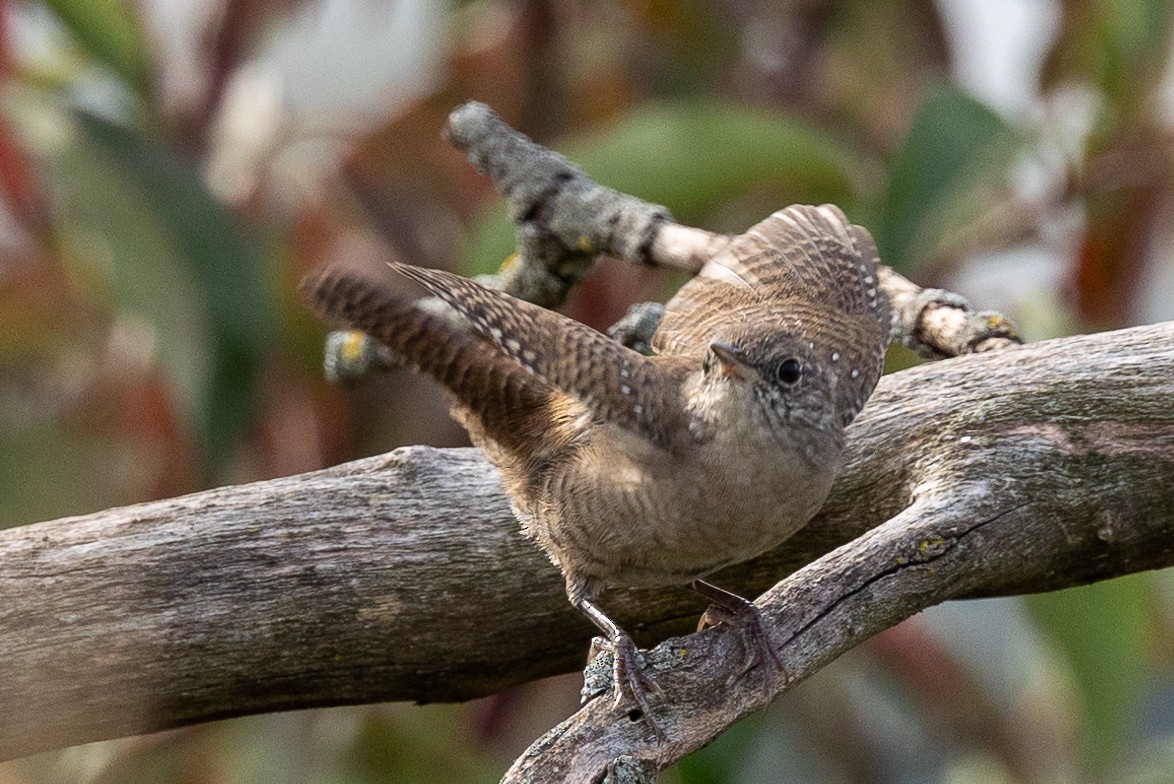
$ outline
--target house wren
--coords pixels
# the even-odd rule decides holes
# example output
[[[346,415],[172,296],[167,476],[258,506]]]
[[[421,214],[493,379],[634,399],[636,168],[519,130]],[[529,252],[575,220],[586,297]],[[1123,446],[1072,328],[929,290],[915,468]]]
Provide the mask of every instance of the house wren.
[[[655,356],[640,354],[571,319],[449,273],[392,265],[462,314],[482,337],[396,296],[382,283],[337,267],[310,275],[302,290],[323,318],[365,331],[443,385],[454,398],[454,413],[499,469],[523,527],[562,571],[569,600],[604,633],[615,653],[616,701],[630,694],[648,715],[648,692],[657,687],[640,669],[633,640],[598,607],[597,598],[605,587],[690,584],[748,630],[772,691],[775,658],[752,603],[703,581],[710,573],[773,549],[806,524],[822,505],[840,468],[845,426],[858,414],[880,377],[889,331],[889,302],[878,288],[876,247],[867,230],[849,223],[838,207],[786,207],[734,239],[670,300],[652,342]]]

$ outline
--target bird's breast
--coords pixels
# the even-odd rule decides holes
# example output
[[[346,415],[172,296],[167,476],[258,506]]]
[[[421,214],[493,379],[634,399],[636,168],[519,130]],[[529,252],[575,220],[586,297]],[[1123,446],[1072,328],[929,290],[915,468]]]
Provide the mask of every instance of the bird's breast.
[[[682,583],[774,548],[809,520],[823,503],[837,468],[784,447],[775,438],[750,439],[717,434],[705,442],[670,452],[626,431],[604,425],[552,479],[536,514],[535,527],[541,541],[561,565],[572,564],[606,584],[651,585]]]

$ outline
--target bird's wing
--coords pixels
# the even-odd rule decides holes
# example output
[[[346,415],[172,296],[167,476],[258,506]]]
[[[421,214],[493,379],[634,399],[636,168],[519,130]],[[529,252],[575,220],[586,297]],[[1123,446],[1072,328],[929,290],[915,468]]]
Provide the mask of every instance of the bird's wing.
[[[451,273],[394,263],[392,268],[420,284],[455,309],[516,364],[576,400],[601,419],[640,434],[665,446],[683,414],[683,406],[670,392],[678,388],[655,361],[625,347],[581,323],[557,313]]]

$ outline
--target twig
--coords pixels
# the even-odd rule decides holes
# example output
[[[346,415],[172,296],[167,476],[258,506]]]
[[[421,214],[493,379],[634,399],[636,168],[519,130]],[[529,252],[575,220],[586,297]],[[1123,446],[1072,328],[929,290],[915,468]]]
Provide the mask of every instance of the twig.
[[[583,278],[597,254],[609,254],[635,263],[665,266],[696,273],[707,260],[726,248],[732,237],[674,223],[667,209],[602,186],[561,155],[535,143],[509,126],[486,105],[470,101],[451,113],[445,136],[479,169],[491,177],[507,201],[518,230],[518,252],[495,274],[482,281],[536,304],[554,308],[564,302],[573,286]],[[1006,316],[992,311],[975,312],[963,297],[940,289],[923,289],[882,265],[879,283],[893,305],[892,339],[934,359],[1023,343]],[[400,367],[400,362],[357,333],[335,333],[327,349],[327,364],[336,377],[350,379],[370,371]],[[647,347],[658,322],[658,305],[638,305],[633,318],[613,327],[612,332],[628,346]]]
[[[928,358],[938,359],[1005,348],[1024,342],[1013,325],[1004,315],[995,311],[975,311],[967,300],[959,295],[940,289],[923,289],[889,268],[882,265],[879,272],[880,286],[888,293],[893,314],[892,339]]]
[[[648,250],[660,226],[671,219],[667,209],[598,184],[560,154],[539,145],[513,129],[484,104],[470,101],[451,112],[445,134],[452,144],[467,154],[472,164],[490,176],[507,201],[518,230],[518,257],[501,270],[499,286],[513,295],[546,307],[555,307],[564,301],[572,285],[580,280],[596,255],[605,253],[637,263],[649,263]]]

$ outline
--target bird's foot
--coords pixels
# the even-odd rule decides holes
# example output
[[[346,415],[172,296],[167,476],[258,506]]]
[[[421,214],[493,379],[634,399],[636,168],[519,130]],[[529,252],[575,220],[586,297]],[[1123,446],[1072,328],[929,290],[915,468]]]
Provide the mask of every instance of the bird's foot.
[[[656,682],[642,667],[642,658],[633,640],[624,632],[615,639],[610,641],[600,637],[593,638],[589,660],[593,662],[600,652],[607,651],[613,655],[612,680],[613,705],[617,708],[634,704],[627,716],[635,722],[643,716],[661,741],[666,738],[652,716],[651,697],[663,697],[663,691]],[[584,691],[584,702],[588,698],[586,685]],[[598,690],[591,689],[598,695]]]
[[[742,630],[745,641],[745,660],[739,676],[748,671],[758,664],[762,665],[765,701],[769,704],[777,693],[778,686],[776,672],[782,673],[784,685],[788,678],[785,667],[773,647],[761,614],[756,605],[742,598],[736,609],[719,603],[711,605],[702,615],[698,624],[698,631],[708,627],[721,625]]]

